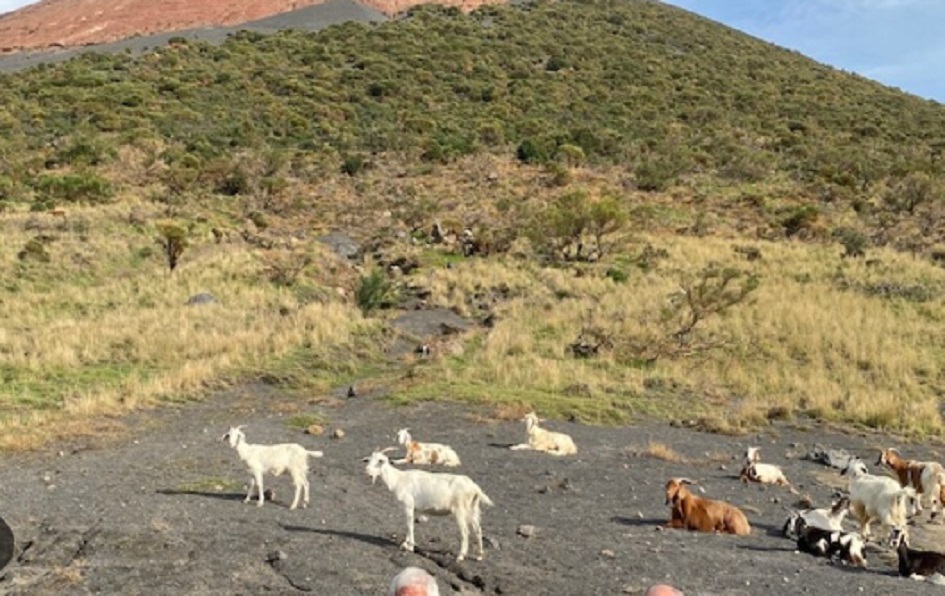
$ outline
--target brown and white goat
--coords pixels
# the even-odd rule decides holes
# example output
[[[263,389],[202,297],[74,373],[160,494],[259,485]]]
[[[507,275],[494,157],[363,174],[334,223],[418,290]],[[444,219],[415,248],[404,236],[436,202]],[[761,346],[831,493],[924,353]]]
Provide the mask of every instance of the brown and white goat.
[[[697,531],[744,535],[750,534],[751,528],[745,514],[737,507],[726,502],[701,498],[691,493],[686,485],[694,483],[686,478],[672,478],[666,484],[666,504],[672,506],[670,519],[666,527]]]
[[[405,457],[393,463],[430,464],[437,464],[454,467],[461,464],[459,457],[453,448],[445,444],[420,442],[412,439],[408,428],[398,430],[398,442],[403,445],[406,451]]]
[[[894,471],[901,486],[914,488],[917,494],[916,505],[917,514],[921,512],[923,497],[927,495],[931,502],[931,508],[930,519],[935,519],[939,508],[945,499],[945,469],[939,462],[908,460],[903,458],[896,448],[889,448],[881,450],[877,465],[885,465]]]

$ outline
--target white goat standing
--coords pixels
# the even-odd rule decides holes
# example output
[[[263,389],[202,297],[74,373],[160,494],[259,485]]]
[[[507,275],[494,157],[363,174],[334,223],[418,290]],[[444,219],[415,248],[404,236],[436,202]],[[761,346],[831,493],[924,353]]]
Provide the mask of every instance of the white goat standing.
[[[563,433],[549,431],[538,426],[540,420],[534,412],[530,412],[522,419],[526,424],[526,429],[528,436],[528,442],[511,446],[511,450],[535,450],[561,456],[577,453],[577,448],[571,437]]]
[[[406,449],[406,456],[393,463],[438,464],[451,467],[460,465],[460,459],[454,450],[449,446],[444,444],[421,442],[413,440],[408,429],[404,428],[398,431],[398,442]]]
[[[849,489],[850,509],[861,525],[861,533],[864,539],[868,539],[870,535],[869,525],[873,520],[892,529],[898,528],[905,531],[908,517],[913,513],[916,499],[916,490],[910,487],[904,488],[893,478],[869,474],[865,464],[859,459],[851,458],[846,468],[840,474],[850,476]]]
[[[264,501],[263,474],[269,472],[276,476],[288,471],[292,478],[295,488],[295,494],[290,509],[296,509],[302,492],[304,491],[303,508],[309,504],[308,457],[323,457],[323,451],[309,451],[300,445],[292,443],[269,445],[250,444],[246,442],[245,436],[242,430],[243,426],[231,427],[221,439],[229,442],[230,447],[235,448],[242,461],[246,463],[251,475],[250,485],[244,502],[250,502],[254,486],[258,488],[258,506],[262,508]]]
[[[468,542],[470,526],[475,534],[477,550],[477,560],[482,560],[483,554],[482,533],[480,519],[480,502],[490,506],[494,504],[475,482],[463,475],[429,472],[421,470],[400,470],[392,466],[385,452],[395,448],[389,448],[377,451],[367,458],[366,472],[372,479],[372,485],[379,476],[388,488],[403,505],[407,521],[407,536],[401,547],[409,551],[415,550],[414,525],[416,512],[439,516],[453,515],[459,527],[461,535],[461,545],[457,560],[464,560],[468,552]]]

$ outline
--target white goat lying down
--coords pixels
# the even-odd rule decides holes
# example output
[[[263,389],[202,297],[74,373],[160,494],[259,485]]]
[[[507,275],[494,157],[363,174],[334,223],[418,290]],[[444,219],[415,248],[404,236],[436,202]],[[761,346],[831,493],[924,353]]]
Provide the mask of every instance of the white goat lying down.
[[[868,539],[870,535],[869,523],[877,521],[893,530],[900,527],[904,532],[909,517],[914,514],[916,495],[915,489],[910,487],[901,487],[897,481],[887,476],[878,476],[869,474],[863,461],[853,457],[840,475],[849,475],[849,490],[850,508],[854,517],[859,521],[863,538]]]
[[[269,472],[276,476],[288,471],[295,485],[295,494],[290,509],[296,509],[301,494],[304,490],[303,508],[309,504],[308,457],[323,457],[323,451],[309,451],[300,445],[292,443],[271,445],[251,444],[247,443],[241,426],[231,428],[221,439],[229,442],[230,446],[236,450],[240,458],[246,463],[251,475],[250,485],[244,502],[249,502],[255,485],[258,489],[258,507],[264,506],[263,474]]]
[[[569,455],[577,453],[577,448],[570,436],[563,433],[550,431],[539,427],[539,422],[543,422],[534,412],[525,415],[524,419],[528,436],[528,442],[511,446],[511,450],[535,450],[557,455]]]
[[[367,458],[366,472],[372,479],[372,485],[379,476],[402,505],[407,519],[407,536],[401,547],[409,551],[414,551],[414,521],[416,512],[432,515],[453,515],[459,527],[461,535],[461,545],[457,560],[464,560],[468,552],[469,528],[475,533],[477,552],[476,560],[482,560],[483,553],[482,534],[480,519],[480,503],[494,505],[489,498],[474,481],[463,475],[429,472],[421,470],[400,470],[392,466],[385,452],[396,448],[389,448],[376,452]]]
[[[760,447],[749,447],[746,452],[745,462],[740,473],[740,478],[744,483],[749,481],[767,484],[773,484],[790,486],[789,482],[781,469],[776,465],[760,462]]]
[[[405,428],[398,431],[398,442],[406,449],[406,456],[394,462],[395,463],[430,464],[440,464],[446,466],[460,466],[460,460],[455,451],[449,446],[444,444],[420,442],[412,439],[409,430]]]

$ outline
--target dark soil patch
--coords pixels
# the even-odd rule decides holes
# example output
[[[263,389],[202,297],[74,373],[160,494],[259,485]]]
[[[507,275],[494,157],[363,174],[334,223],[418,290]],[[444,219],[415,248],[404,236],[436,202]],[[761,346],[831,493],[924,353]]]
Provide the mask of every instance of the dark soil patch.
[[[837,471],[801,458],[816,444],[842,448],[871,460],[883,438],[778,426],[748,437],[724,437],[649,421],[621,428],[598,428],[554,421],[547,426],[572,434],[581,452],[575,457],[561,458],[503,447],[523,440],[524,429],[519,422],[480,422],[489,412],[446,403],[393,408],[364,396],[341,401],[333,408],[312,407],[346,432],[344,439],[305,435],[286,424],[288,416],[279,413],[293,399],[267,386],[251,386],[218,395],[206,402],[141,414],[127,420],[128,434],[110,444],[87,449],[64,443],[44,452],[0,456],[0,512],[17,536],[15,558],[0,574],[0,592],[15,594],[292,593],[310,591],[333,595],[382,593],[393,575],[408,564],[424,567],[437,577],[445,593],[529,594],[633,594],[656,582],[671,582],[691,594],[764,594],[936,593],[939,588],[896,577],[889,549],[871,545],[868,569],[852,569],[794,552],[792,542],[779,536],[785,505],[798,499],[784,488],[746,485],[737,480],[738,458],[748,444],[761,445],[763,459],[781,465],[800,492],[809,493],[817,504],[827,504],[833,489],[819,479],[832,479]],[[405,525],[401,508],[383,485],[371,485],[360,460],[375,447],[393,445],[397,428],[411,426],[417,439],[450,443],[464,460],[459,471],[474,478],[497,505],[483,510],[486,550],[484,562],[454,562],[459,533],[451,520],[434,518],[417,526],[418,553],[399,551]],[[262,508],[241,503],[247,474],[234,452],[219,439],[229,426],[242,423],[251,443],[295,441],[327,454],[313,463],[311,508],[290,512],[291,483],[286,477],[265,478],[277,497]],[[655,529],[667,519],[662,487],[670,476],[697,478],[706,494],[744,506],[754,527],[751,537],[740,538]],[[676,462],[646,455],[651,442],[669,445],[682,461]],[[940,535],[940,526],[914,528],[916,542]],[[921,457],[937,455],[911,445],[905,452]],[[523,523],[536,527],[530,538],[517,533]]]

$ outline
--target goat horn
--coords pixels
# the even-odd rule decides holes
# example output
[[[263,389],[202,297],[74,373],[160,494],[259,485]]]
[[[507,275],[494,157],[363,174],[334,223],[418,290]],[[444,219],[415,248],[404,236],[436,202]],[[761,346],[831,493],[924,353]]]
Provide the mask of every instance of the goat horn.
[[[681,483],[688,484],[697,484],[697,482],[688,478],[682,477],[684,478],[680,478],[677,480]]]
[[[385,453],[399,449],[396,447],[388,447],[381,450],[380,453]]]

